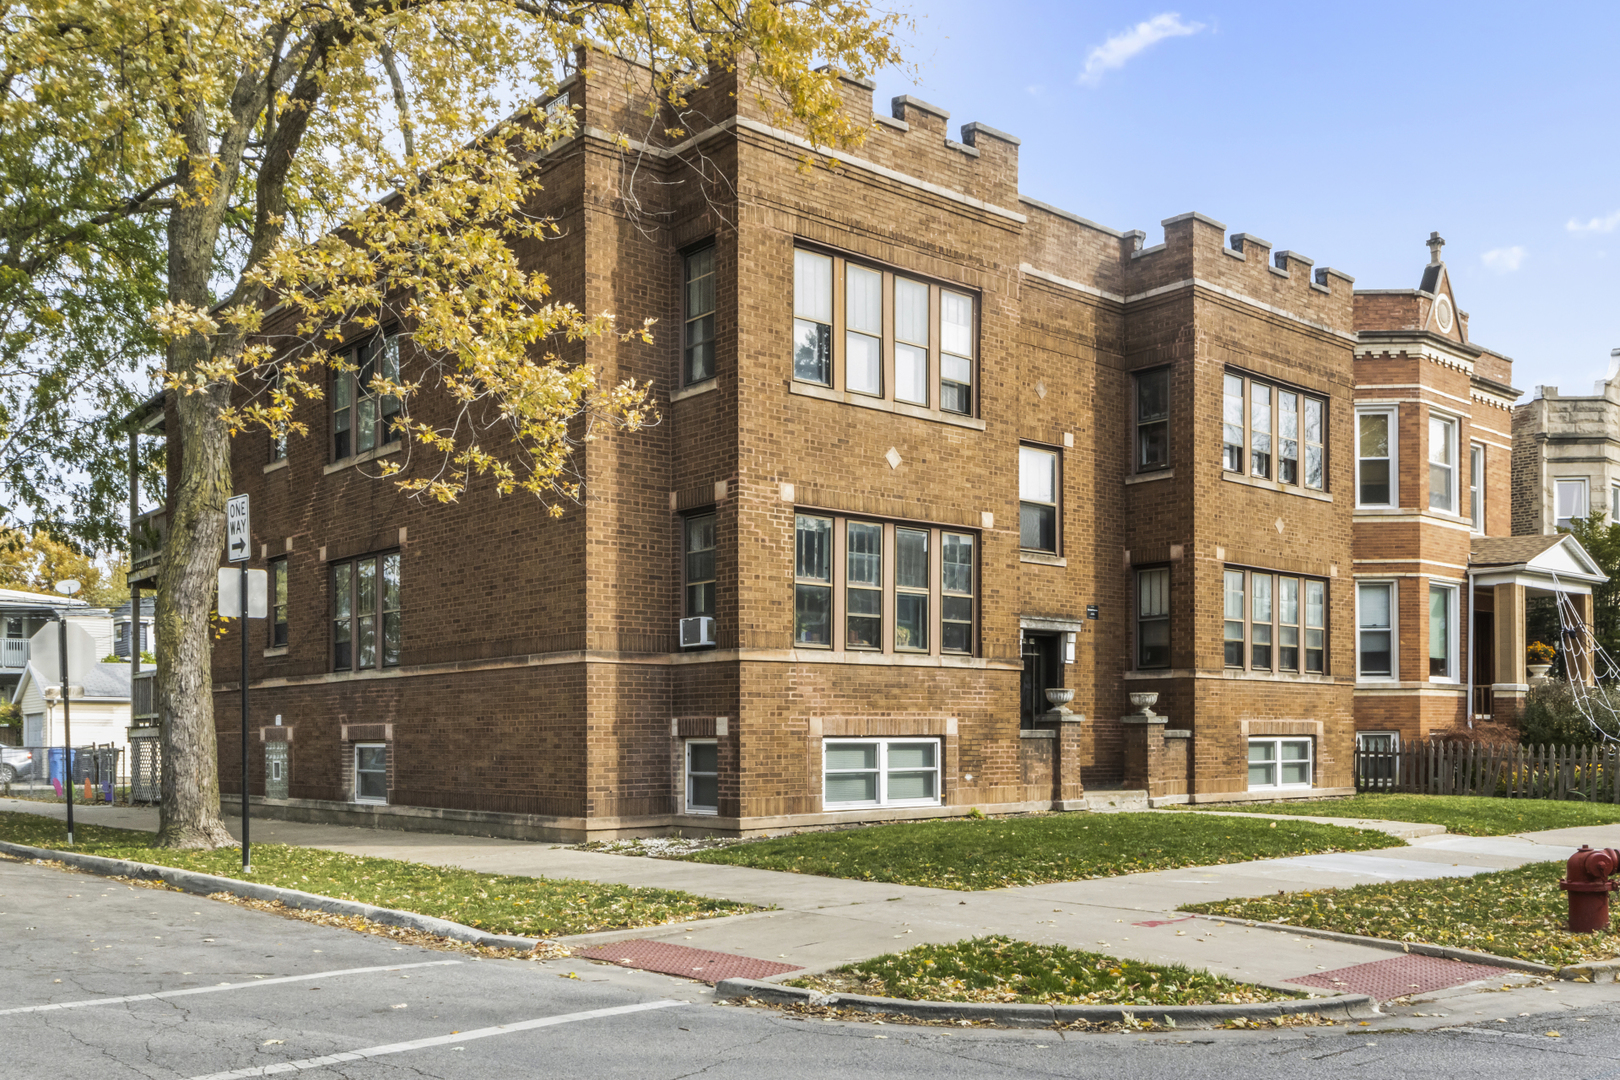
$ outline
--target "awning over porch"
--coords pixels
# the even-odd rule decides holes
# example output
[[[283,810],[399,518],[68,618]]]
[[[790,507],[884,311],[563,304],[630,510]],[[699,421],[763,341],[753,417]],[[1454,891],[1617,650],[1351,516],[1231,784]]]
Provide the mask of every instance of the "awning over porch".
[[[1572,654],[1568,671],[1592,681],[1592,588],[1609,580],[1600,567],[1571,534],[1473,538],[1468,570],[1474,588],[1493,590],[1496,669],[1493,690],[1522,693],[1527,688],[1525,608],[1526,597],[1563,595],[1567,599],[1580,628],[1558,644]]]

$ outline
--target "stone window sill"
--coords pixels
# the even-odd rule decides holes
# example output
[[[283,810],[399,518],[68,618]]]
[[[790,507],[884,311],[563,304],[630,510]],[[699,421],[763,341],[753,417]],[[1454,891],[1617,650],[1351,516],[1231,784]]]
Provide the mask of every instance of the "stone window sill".
[[[323,468],[323,475],[327,475],[399,452],[403,445],[401,441],[396,440],[377,447],[375,449],[330,463]]]
[[[1281,484],[1271,480],[1223,471],[1222,476],[1224,481],[1260,489],[1331,503],[1334,499],[1330,494],[1292,485]]]
[[[717,379],[712,377],[705,381],[682,388],[671,393],[670,398],[671,403],[692,398],[716,390],[718,386]]]
[[[266,464],[262,467],[262,472],[267,474],[281,470],[288,467],[288,458],[282,458]]]
[[[981,419],[856,393],[846,392],[814,384],[792,381],[789,386],[791,394],[819,399],[844,404],[981,431],[985,430],[985,422]]]
[[[286,656],[289,650],[287,645],[278,647],[271,647],[263,649],[263,656],[268,658]]]
[[[1172,468],[1127,476],[1124,481],[1127,486],[1161,480],[1168,480],[1174,478],[1176,471]]]
[[[1047,565],[1061,567],[1067,567],[1066,558],[1058,555],[1048,553],[1031,551],[1020,551],[1020,563]]]

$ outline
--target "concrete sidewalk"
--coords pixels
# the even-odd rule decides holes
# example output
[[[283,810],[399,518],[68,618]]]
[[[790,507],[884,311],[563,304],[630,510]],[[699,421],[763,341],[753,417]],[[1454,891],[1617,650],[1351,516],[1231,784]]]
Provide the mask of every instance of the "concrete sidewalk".
[[[574,944],[635,938],[662,941],[822,969],[927,942],[942,943],[990,933],[1103,951],[1140,960],[1202,967],[1244,980],[1274,983],[1308,974],[1389,959],[1388,950],[1192,918],[1176,910],[1180,904],[1373,882],[1453,877],[1567,857],[1580,842],[1599,847],[1620,846],[1620,825],[1486,838],[1420,834],[1407,845],[1368,852],[1301,856],[988,891],[964,892],[600,853],[521,841],[254,820],[253,839],[506,874],[555,877],[675,889],[771,907],[773,911],[672,926],[613,932],[563,940]],[[76,821],[155,831],[157,811],[143,808],[76,807]],[[62,805],[0,799],[0,809],[63,817]],[[1504,970],[1503,982],[1524,981],[1522,976]]]

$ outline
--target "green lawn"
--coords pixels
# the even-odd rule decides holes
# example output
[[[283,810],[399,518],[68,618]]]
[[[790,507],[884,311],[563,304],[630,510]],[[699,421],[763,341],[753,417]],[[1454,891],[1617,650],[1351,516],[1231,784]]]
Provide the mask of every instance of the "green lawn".
[[[1155,965],[1054,945],[1041,945],[992,935],[945,945],[922,945],[898,954],[888,954],[821,974],[789,981],[788,985],[822,991],[919,1000],[970,1002],[1148,1006],[1265,1002],[1296,999],[1307,995],[1266,989],[1179,965]]]
[[[686,855],[686,861],[737,865],[815,875],[964,890],[975,890],[1114,876],[1145,871],[1336,851],[1364,850],[1400,846],[1402,842],[1380,832],[1306,823],[1197,815],[1119,814],[1059,814],[1006,819],[960,820],[892,824],[826,832],[808,832]]]
[[[1402,941],[1422,942],[1489,953],[1552,965],[1613,958],[1620,954],[1620,933],[1573,934],[1566,930],[1567,902],[1557,883],[1566,869],[1562,861],[1530,864],[1516,869],[1460,878],[1376,884],[1189,905],[1181,909],[1233,918],[1317,928]]]
[[[599,884],[573,880],[491,875],[396,860],[349,855],[332,851],[275,844],[253,844],[253,881],[447,919],[494,933],[546,937],[670,923],[756,910],[747,905],[670,890]],[[75,851],[240,878],[241,856],[239,847],[207,852],[152,848],[150,833],[79,824],[75,827]],[[65,839],[62,821],[24,813],[0,813],[0,840],[60,850]]]
[[[1346,798],[1315,801],[1290,800],[1271,803],[1220,804],[1180,807],[1176,809],[1356,818],[1439,824],[1460,835],[1486,836],[1620,822],[1620,805],[1568,801],[1499,798],[1482,796],[1447,796],[1412,794],[1364,794]]]

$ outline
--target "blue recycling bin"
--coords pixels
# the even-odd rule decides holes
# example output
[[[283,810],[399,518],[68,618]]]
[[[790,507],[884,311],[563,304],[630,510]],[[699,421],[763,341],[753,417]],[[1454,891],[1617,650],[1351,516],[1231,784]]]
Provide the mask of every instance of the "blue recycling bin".
[[[70,777],[64,773],[64,764],[69,764],[77,771],[81,766],[76,748],[71,759],[67,757],[68,748],[62,747],[49,747],[48,780],[53,781],[61,781],[65,785],[71,782]]]

